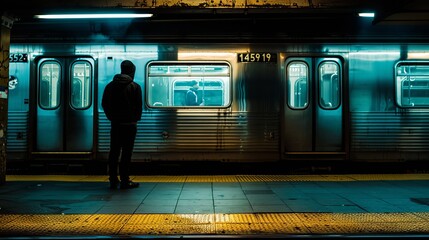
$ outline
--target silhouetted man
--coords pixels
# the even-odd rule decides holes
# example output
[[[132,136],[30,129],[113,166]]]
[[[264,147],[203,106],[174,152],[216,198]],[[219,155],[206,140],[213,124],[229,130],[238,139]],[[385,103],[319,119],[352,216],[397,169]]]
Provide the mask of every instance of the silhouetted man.
[[[134,64],[128,60],[121,62],[121,73],[115,75],[112,81],[105,88],[102,99],[102,106],[107,117],[111,122],[110,144],[109,161],[109,173],[110,189],[116,189],[119,184],[121,189],[137,188],[139,184],[131,181],[129,177],[129,168],[137,130],[137,122],[141,119],[142,109],[142,91],[140,85],[133,81],[136,68]],[[117,176],[118,172],[118,163],[120,153],[121,157],[119,166],[120,183]]]

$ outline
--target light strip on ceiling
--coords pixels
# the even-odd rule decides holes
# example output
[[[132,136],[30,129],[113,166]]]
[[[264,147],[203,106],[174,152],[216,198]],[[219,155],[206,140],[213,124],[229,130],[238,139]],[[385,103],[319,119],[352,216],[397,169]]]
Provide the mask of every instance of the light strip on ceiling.
[[[371,12],[362,12],[358,14],[360,18],[361,17],[372,17],[372,19],[375,15],[375,13]]]
[[[148,18],[152,17],[153,14],[47,14],[45,15],[35,15],[36,18],[43,19],[103,19],[122,18]]]

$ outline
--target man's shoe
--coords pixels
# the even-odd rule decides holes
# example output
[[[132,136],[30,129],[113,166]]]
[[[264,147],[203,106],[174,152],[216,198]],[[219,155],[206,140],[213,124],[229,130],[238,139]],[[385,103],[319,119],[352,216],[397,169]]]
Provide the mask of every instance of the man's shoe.
[[[139,183],[134,182],[130,181],[124,183],[122,182],[121,181],[120,188],[121,189],[130,189],[139,187]]]

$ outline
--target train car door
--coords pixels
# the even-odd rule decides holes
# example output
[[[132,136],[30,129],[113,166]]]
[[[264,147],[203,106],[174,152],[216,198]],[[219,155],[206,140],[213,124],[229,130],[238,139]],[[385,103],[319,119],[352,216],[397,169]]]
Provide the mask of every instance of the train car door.
[[[343,118],[342,87],[342,62],[340,58],[331,57],[327,58],[321,57],[312,57],[296,58],[292,57],[286,59],[285,65],[286,87],[283,130],[283,149],[286,158],[290,159],[308,157],[315,159],[319,157],[323,158],[327,156],[338,158],[344,157],[343,131],[344,133]]]
[[[74,58],[41,58],[37,63],[37,81],[36,108],[35,145],[33,153],[55,152],[59,154],[70,153],[90,153],[93,148],[93,118],[94,106],[93,102],[94,96],[94,60],[91,58]]]

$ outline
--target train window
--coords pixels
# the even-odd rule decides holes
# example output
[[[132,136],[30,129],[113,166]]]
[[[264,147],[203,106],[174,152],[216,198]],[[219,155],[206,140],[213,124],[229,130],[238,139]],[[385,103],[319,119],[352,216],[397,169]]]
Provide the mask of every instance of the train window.
[[[294,61],[289,63],[287,68],[288,94],[288,104],[290,108],[297,109],[303,109],[307,107],[308,103],[308,89],[309,73],[309,69],[308,65],[303,62],[299,61]]]
[[[55,61],[46,61],[41,64],[40,69],[39,75],[40,80],[39,93],[39,104],[41,108],[48,109],[53,109],[58,107],[60,103],[60,85],[61,67],[59,63]]]
[[[89,62],[83,61],[78,61],[73,64],[71,69],[70,94],[70,103],[73,108],[78,109],[84,109],[89,107],[91,103],[91,93],[92,71],[92,67]]]
[[[396,88],[397,104],[401,107],[429,107],[429,63],[420,62],[416,63],[410,62],[401,62],[396,65],[395,74],[396,84]]]
[[[339,107],[340,103],[340,81],[338,73],[339,73],[339,67],[338,63],[329,61],[324,61],[319,66],[319,104],[322,108],[327,109],[334,109]]]
[[[229,64],[225,62],[151,62],[148,66],[146,88],[147,103],[149,107],[173,107],[177,108],[184,107],[212,108],[227,107],[230,103],[231,89],[230,85],[231,79],[231,69]]]

